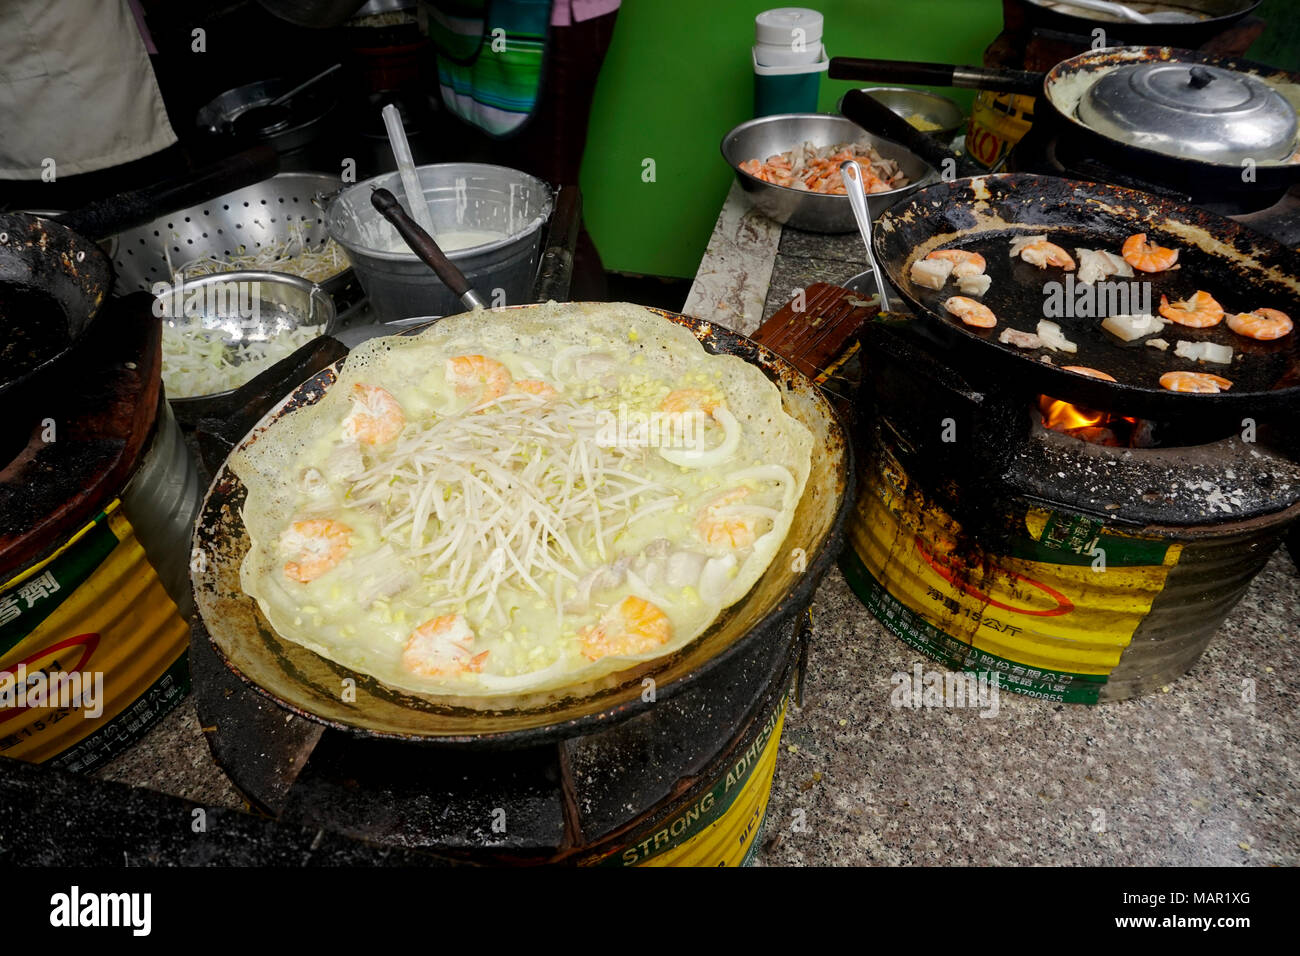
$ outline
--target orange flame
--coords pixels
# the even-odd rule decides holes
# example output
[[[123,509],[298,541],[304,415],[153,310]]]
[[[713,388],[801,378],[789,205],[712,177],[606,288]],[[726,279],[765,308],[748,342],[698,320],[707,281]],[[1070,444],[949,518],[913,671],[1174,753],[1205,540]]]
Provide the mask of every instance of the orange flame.
[[[1043,394],[1038,401],[1044,427],[1096,444],[1117,446],[1122,444],[1116,432],[1109,426],[1124,424],[1136,426],[1138,420],[1068,403]]]
[[[1105,413],[1075,405],[1043,395],[1039,404],[1043,415],[1043,424],[1050,429],[1067,432],[1073,429],[1106,424],[1110,417]]]

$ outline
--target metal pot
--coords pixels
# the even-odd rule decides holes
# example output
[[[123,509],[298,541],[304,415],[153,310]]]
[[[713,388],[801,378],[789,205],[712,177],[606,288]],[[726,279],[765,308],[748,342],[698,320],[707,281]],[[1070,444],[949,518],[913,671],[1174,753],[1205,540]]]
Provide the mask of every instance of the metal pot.
[[[469,163],[446,163],[418,167],[421,185],[439,237],[460,229],[500,233],[505,238],[449,252],[448,256],[494,306],[528,302],[540,252],[543,227],[554,206],[551,187],[533,176],[506,167]],[[459,300],[407,247],[396,231],[371,205],[370,193],[381,186],[405,198],[399,174],[391,173],[372,178],[342,191],[326,210],[325,225],[330,235],[344,247],[376,314],[384,322],[422,316],[439,316],[461,311]]]
[[[863,88],[862,92],[886,106],[893,112],[911,124],[914,117],[934,125],[934,129],[921,131],[919,127],[912,127],[933,138],[943,145],[951,147],[956,138],[965,128],[965,117],[960,106],[949,98],[928,91],[902,87],[878,87]],[[843,96],[836,107],[843,114]]]
[[[332,115],[338,107],[337,78],[333,77],[298,94],[284,108],[283,122],[260,128],[258,122],[252,121],[255,111],[264,110],[275,98],[291,90],[295,84],[291,79],[274,77],[227,90],[203,106],[195,115],[195,125],[209,136],[234,138],[244,141],[265,143],[281,154],[287,154],[306,146],[317,140],[326,130]]]
[[[935,84],[1038,96],[1035,123],[1048,123],[1074,133],[1080,146],[1122,169],[1140,169],[1146,175],[1228,190],[1241,189],[1244,159],[1252,159],[1252,189],[1281,191],[1300,181],[1300,162],[1286,162],[1286,122],[1257,142],[1240,136],[1239,115],[1244,109],[1250,122],[1272,122],[1288,105],[1293,113],[1300,112],[1300,75],[1254,62],[1165,47],[1120,47],[1088,52],[1063,61],[1045,74],[927,63],[833,57],[828,74],[833,79]],[[1167,94],[1153,94],[1132,110],[1132,118],[1123,124],[1100,124],[1094,121],[1099,113],[1084,106],[1093,88],[1116,70],[1178,70],[1184,85],[1204,84],[1207,74],[1221,88],[1228,87],[1226,97],[1180,95],[1175,106]],[[1181,138],[1169,117],[1181,114],[1190,128]],[[1237,149],[1226,157],[1217,147],[1235,135]],[[1148,130],[1143,123],[1154,123],[1162,111],[1166,117],[1158,135]],[[1293,117],[1290,127],[1290,149],[1299,147]],[[1104,87],[1094,97],[1108,98]]]

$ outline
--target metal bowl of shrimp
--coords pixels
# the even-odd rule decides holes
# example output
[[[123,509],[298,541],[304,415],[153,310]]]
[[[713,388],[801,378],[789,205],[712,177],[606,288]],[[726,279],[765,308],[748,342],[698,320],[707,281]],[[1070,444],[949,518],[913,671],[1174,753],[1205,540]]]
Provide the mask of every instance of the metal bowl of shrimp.
[[[898,144],[866,132],[850,120],[837,114],[800,113],[768,116],[742,123],[722,138],[721,151],[753,206],[776,223],[805,231],[836,234],[854,232],[857,227],[847,195],[843,194],[838,167],[843,159],[855,158],[868,173],[868,208],[873,219],[902,198],[921,187],[939,181],[938,173],[930,164]]]

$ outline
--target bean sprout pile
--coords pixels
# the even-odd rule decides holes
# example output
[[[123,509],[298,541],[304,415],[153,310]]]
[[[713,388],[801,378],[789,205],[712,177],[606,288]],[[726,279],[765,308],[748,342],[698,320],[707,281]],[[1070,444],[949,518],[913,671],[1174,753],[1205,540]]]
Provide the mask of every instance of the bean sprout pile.
[[[351,267],[345,251],[330,237],[323,245],[311,246],[304,235],[302,224],[298,222],[290,225],[290,235],[280,241],[261,245],[252,253],[243,245],[237,247],[236,254],[224,257],[209,254],[190,261],[173,270],[174,277],[179,274],[191,278],[234,271],[268,271],[291,274],[316,282],[324,281]]]
[[[506,610],[498,595],[503,586],[553,602],[559,619],[564,610],[563,589],[578,582],[581,575],[609,559],[616,536],[634,522],[679,504],[678,491],[647,477],[638,451],[602,445],[597,439],[602,421],[599,410],[567,401],[544,402],[531,395],[511,394],[482,405],[478,411],[441,418],[417,431],[409,428],[392,450],[355,477],[346,496],[351,504],[381,513],[381,538],[393,546],[406,565],[419,567],[432,592],[443,595],[430,610],[481,601],[476,614],[506,621]]]

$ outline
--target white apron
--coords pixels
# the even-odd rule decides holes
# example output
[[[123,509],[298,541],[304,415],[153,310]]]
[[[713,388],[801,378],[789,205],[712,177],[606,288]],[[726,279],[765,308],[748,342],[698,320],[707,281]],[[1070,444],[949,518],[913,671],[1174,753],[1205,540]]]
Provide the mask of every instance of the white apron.
[[[144,44],[126,0],[0,0],[0,179],[40,179],[45,159],[54,159],[57,177],[95,171],[140,159],[176,143]]]

